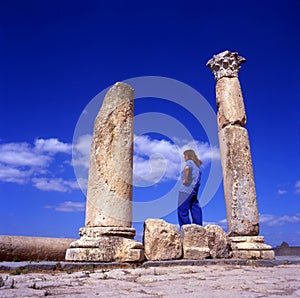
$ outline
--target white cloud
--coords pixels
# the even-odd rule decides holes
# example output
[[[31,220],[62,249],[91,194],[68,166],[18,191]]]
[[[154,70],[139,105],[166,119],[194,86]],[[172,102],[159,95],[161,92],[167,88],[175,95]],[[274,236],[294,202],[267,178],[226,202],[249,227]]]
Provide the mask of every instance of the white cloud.
[[[29,170],[25,170],[9,167],[4,165],[0,163],[0,181],[4,182],[8,182],[20,184],[25,184],[28,180],[29,176],[30,177],[32,172]]]
[[[71,180],[65,180],[61,178],[47,178],[44,177],[40,178],[33,178],[32,181],[35,188],[45,191],[69,192],[70,192],[74,189],[79,189],[79,185],[78,185],[77,181]]]
[[[135,136],[134,141],[133,172],[134,178],[133,178],[135,186],[149,186],[161,182],[169,180],[176,180],[181,172],[183,158],[182,154],[185,149],[194,149],[203,162],[204,166],[208,164],[213,159],[220,159],[218,148],[210,148],[209,143],[191,142],[189,143],[181,141],[177,143],[186,145],[180,147],[164,139],[161,140],[153,139],[146,135],[139,136]],[[86,134],[79,137],[73,147],[73,157],[72,161],[78,180],[87,181],[90,158],[90,150],[92,139],[92,135]]]
[[[30,183],[38,189],[45,191],[69,192],[75,189],[80,189],[79,185],[76,180],[71,180],[60,178],[52,178],[55,177],[54,169],[61,173],[62,170],[61,165],[63,164],[67,165],[68,163],[60,161],[60,164],[55,164],[55,155],[58,153],[66,153],[66,158],[70,158],[72,144],[64,143],[54,138],[50,139],[36,139],[33,145],[25,142],[16,143],[18,142],[0,144],[0,182],[6,182],[22,184]],[[84,180],[80,183],[84,185]]]
[[[43,154],[36,154],[34,147],[30,146],[30,144],[26,143],[8,143],[6,144],[0,144],[0,163],[11,166],[16,167],[28,166],[31,167],[39,167],[46,166],[51,161],[51,157]]]
[[[72,145],[67,143],[60,142],[58,139],[54,138],[49,138],[51,139],[36,139],[35,142],[35,147],[34,149],[39,152],[47,152],[53,154],[60,153],[58,152],[65,153],[71,153],[72,147]]]
[[[278,193],[277,191],[278,195],[283,195],[288,193],[288,191],[287,190],[279,189],[278,188]]]
[[[296,194],[300,194],[300,180],[298,180],[295,184]]]
[[[83,167],[84,169],[88,169],[89,167],[90,155],[90,151],[92,139],[92,136],[88,134],[79,137],[77,141],[74,145],[74,147],[72,163],[74,167]]]
[[[134,172],[134,185],[141,186],[148,186],[168,180],[176,180],[180,174],[183,162],[183,152],[187,149],[192,149],[196,152],[198,156],[203,162],[204,166],[209,163],[213,159],[220,159],[218,147],[211,149],[208,143],[201,143],[197,141],[191,142],[180,147],[166,140],[161,140],[153,139],[145,135],[140,136],[135,136],[134,141],[133,174]]]
[[[67,201],[56,206],[52,206],[48,205],[44,208],[53,209],[57,211],[64,212],[80,212],[85,211],[85,203],[83,202],[77,202]]]
[[[11,166],[16,167],[44,167],[50,164],[52,160],[53,155],[60,152],[70,154],[71,152],[71,144],[61,142],[56,139],[53,138],[49,139],[38,139],[34,141],[34,146],[30,144],[25,142],[0,144],[0,163]]]
[[[141,186],[149,186],[160,181],[163,181],[167,179],[177,179],[179,172],[180,174],[181,156],[178,147],[170,142],[165,140],[158,140],[152,139],[145,135],[140,136],[135,136],[134,141],[134,154],[133,163],[134,185]]]
[[[273,227],[282,226],[286,224],[296,223],[300,223],[300,213],[296,213],[295,215],[287,215],[279,216],[267,214],[260,214],[260,223],[265,225]]]
[[[44,191],[50,191],[67,192],[80,187],[84,191],[87,187],[87,182],[92,136],[88,134],[80,136],[73,147],[73,155],[72,164],[74,167],[78,182],[55,177],[53,170],[57,153],[65,153],[68,159],[71,153],[72,144],[62,142],[55,138],[46,139],[40,138],[35,140],[33,145],[29,143],[14,143],[0,144],[0,181],[4,182],[21,183],[32,182],[34,187]],[[140,136],[135,136],[134,145],[133,167],[134,177],[134,185],[139,186],[148,186],[165,181],[178,179],[183,163],[182,151],[193,148],[205,166],[213,159],[219,159],[219,152],[218,148],[210,148],[209,143],[201,143],[197,141],[188,143],[182,146],[177,145],[163,139],[161,140],[153,139],[145,135]],[[60,165],[67,164],[60,161]],[[182,145],[183,141],[177,143]]]

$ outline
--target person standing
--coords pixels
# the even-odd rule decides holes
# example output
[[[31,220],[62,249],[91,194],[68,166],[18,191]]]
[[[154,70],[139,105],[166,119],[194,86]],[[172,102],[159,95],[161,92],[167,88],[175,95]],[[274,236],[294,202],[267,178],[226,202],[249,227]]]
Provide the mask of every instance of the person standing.
[[[202,210],[199,204],[197,197],[200,185],[201,175],[200,164],[201,166],[202,162],[197,156],[193,150],[187,150],[182,154],[184,154],[185,164],[184,169],[182,175],[182,183],[179,188],[178,203],[178,220],[180,227],[187,224],[191,224],[189,213],[191,213],[192,223],[202,225]]]

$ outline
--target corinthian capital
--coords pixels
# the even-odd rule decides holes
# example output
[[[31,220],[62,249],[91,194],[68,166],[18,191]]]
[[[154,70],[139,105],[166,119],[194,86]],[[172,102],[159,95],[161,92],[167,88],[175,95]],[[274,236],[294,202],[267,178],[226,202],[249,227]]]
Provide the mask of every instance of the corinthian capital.
[[[211,59],[207,62],[206,66],[208,66],[214,75],[216,80],[218,80],[223,77],[237,77],[238,75],[238,71],[239,71],[241,67],[240,65],[246,61],[246,59],[240,56],[239,57],[237,52],[231,52],[227,50],[217,55],[214,55],[212,59]]]

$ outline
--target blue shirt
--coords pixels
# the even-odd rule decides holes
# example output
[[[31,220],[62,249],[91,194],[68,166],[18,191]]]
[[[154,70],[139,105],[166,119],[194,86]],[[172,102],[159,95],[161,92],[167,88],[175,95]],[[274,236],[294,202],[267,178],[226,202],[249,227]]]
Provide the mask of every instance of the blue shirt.
[[[199,167],[191,160],[187,160],[184,167],[188,167],[189,169],[189,176],[188,178],[189,184],[182,184],[182,181],[179,188],[179,192],[182,192],[190,194],[194,189],[197,193],[200,185],[201,173],[200,167]],[[184,170],[181,175],[182,180],[184,179]]]

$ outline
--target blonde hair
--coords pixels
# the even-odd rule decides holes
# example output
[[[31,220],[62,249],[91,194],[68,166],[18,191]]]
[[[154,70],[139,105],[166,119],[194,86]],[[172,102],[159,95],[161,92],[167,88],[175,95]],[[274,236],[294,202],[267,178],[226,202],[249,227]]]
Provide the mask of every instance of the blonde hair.
[[[184,154],[187,158],[188,160],[192,160],[198,167],[202,164],[202,161],[199,159],[198,158],[196,154],[193,150],[189,149],[190,150],[186,150],[185,149]]]

